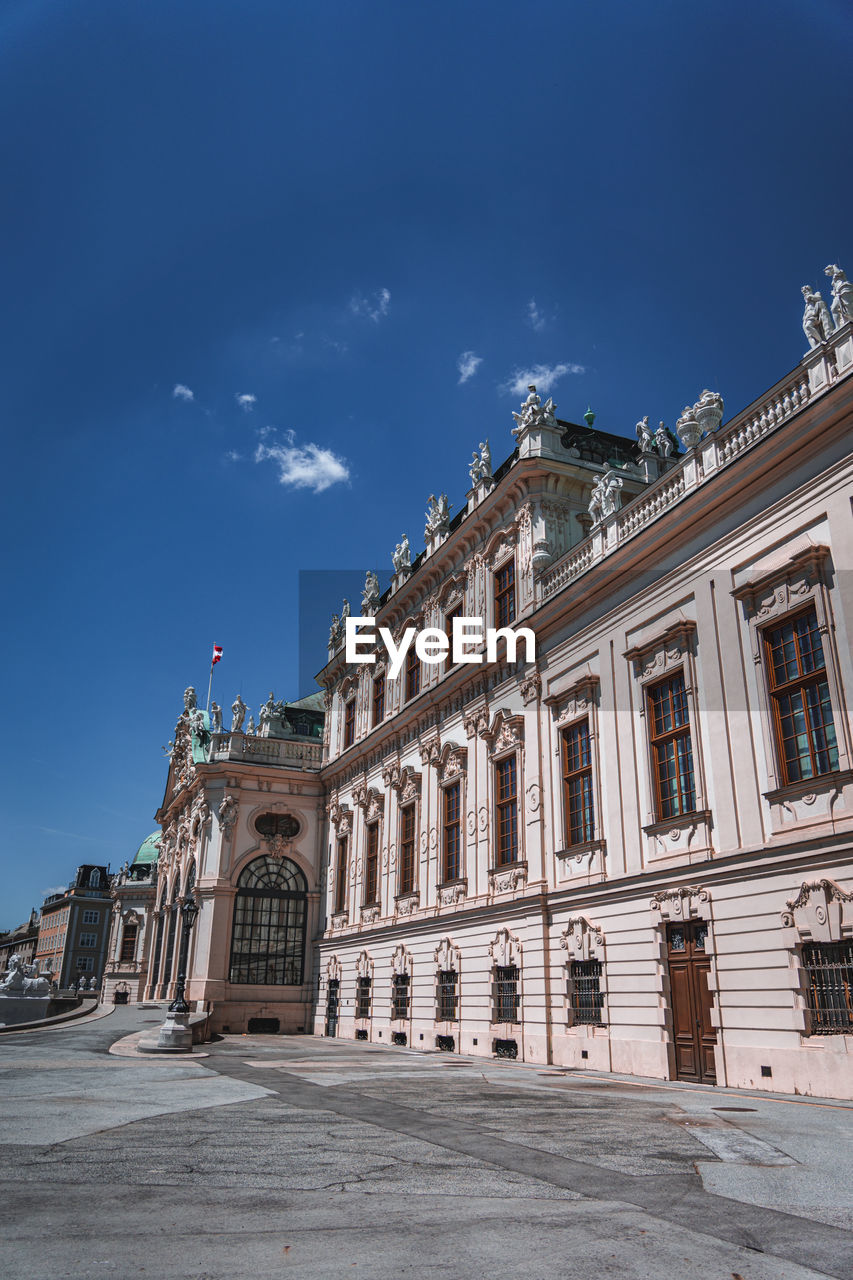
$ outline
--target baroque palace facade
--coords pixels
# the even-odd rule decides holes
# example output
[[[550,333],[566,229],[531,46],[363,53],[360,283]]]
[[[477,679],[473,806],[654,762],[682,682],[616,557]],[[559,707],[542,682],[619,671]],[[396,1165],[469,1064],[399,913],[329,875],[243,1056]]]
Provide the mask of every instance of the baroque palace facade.
[[[230,732],[189,703],[178,725],[165,801],[146,995],[169,998],[175,988],[179,898],[191,885],[201,908],[189,960],[188,998],[212,1013],[213,1028],[297,1030],[570,1067],[828,1096],[853,1096],[853,774],[851,748],[853,298],[843,273],[834,268],[832,317],[817,293],[804,291],[809,352],[794,371],[723,426],[721,397],[706,391],[675,426],[683,452],[666,430],[637,423],[637,444],[564,420],[532,390],[516,417],[514,453],[493,473],[488,442],[475,454],[466,505],[451,521],[446,496],[431,500],[424,550],[412,563],[405,538],[394,554],[394,578],[383,596],[369,574],[362,611],[398,638],[411,625],[446,634],[461,615],[536,634],[535,661],[502,647],[495,662],[421,662],[412,651],[393,680],[379,647],[373,664],[347,662],[343,625],[334,620],[327,662],[318,677],[326,700],[322,743],[295,727],[292,708],[270,702],[259,734],[244,733],[239,698]]]

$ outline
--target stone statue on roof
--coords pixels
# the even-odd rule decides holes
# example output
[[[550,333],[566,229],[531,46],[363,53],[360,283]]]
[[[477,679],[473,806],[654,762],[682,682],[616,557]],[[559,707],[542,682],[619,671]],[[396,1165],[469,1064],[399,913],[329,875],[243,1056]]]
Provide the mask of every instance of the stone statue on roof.
[[[814,290],[808,285],[803,285],[801,291],[805,301],[805,308],[803,318],[803,329],[812,349],[818,346],[832,335],[833,325],[829,310],[820,293]]]
[[[654,434],[649,425],[649,416],[647,415],[636,424],[636,433],[641,453],[646,454],[654,452]]]
[[[831,264],[826,267],[824,272],[832,281],[832,295],[831,312],[836,327],[840,327],[848,321],[853,321],[853,283],[849,282],[844,271],[836,264]]]
[[[213,733],[222,733],[222,708],[218,705],[216,701],[212,701],[210,709],[210,717],[211,729]]]
[[[184,694],[184,707],[186,712],[191,712],[195,710],[197,706],[197,697],[195,688],[190,686],[185,689]]]
[[[655,443],[659,454],[663,457],[667,457],[671,456],[674,450],[674,442],[671,434],[662,420],[655,434]]]
[[[361,611],[363,616],[373,616],[379,607],[380,596],[379,581],[377,575],[372,571],[368,570],[362,592],[362,607]]]
[[[530,384],[528,397],[522,403],[520,413],[512,413],[517,425],[511,430],[516,437],[524,430],[531,427],[543,425],[553,427],[557,426],[555,415],[556,406],[551,397],[543,405],[540,397],[537,393],[535,384]]]
[[[479,451],[475,450],[472,455],[472,461],[469,465],[469,474],[471,478],[472,488],[483,481],[491,481],[493,478],[491,460],[491,453],[488,438],[485,442],[480,442]]]
[[[409,540],[404,532],[400,543],[398,543],[392,555],[392,562],[395,573],[399,573],[411,568],[411,556]]]
[[[239,693],[232,706],[232,721],[231,732],[241,732],[247,708]]]
[[[425,540],[448,531],[450,507],[447,494],[443,492],[438,498],[432,493],[429,498],[426,515],[427,521],[424,534]]]

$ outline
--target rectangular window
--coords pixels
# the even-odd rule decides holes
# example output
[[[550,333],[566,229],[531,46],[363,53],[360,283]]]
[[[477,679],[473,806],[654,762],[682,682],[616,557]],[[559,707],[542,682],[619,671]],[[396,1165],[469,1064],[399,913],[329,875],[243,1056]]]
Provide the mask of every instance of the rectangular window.
[[[372,727],[376,727],[384,720],[385,714],[386,676],[385,671],[373,680],[372,709]]]
[[[822,644],[815,611],[811,609],[765,632],[765,646],[775,738],[785,783],[792,783],[835,771],[838,767],[838,751]]]
[[[847,1034],[853,1033],[853,941],[838,943],[819,943],[803,945],[802,960],[808,979],[808,1005],[810,1013],[810,1035]]]
[[[447,882],[459,879],[461,875],[461,841],[460,782],[455,782],[443,790],[443,881]]]
[[[400,810],[400,869],[399,890],[401,894],[411,893],[414,889],[415,875],[415,807],[413,803]]]
[[[421,675],[421,664],[416,652],[414,642],[408,650],[406,658],[406,701],[412,700],[420,691]]]
[[[594,812],[592,790],[592,772],[588,720],[563,730],[563,788],[567,846],[571,846],[592,841],[594,837]]]
[[[409,1013],[410,991],[410,978],[408,974],[394,974],[392,980],[392,1019],[406,1019]]]
[[[569,1007],[571,1024],[601,1025],[601,1013],[603,998],[600,988],[602,965],[596,958],[585,961],[571,961],[570,968]]]
[[[84,910],[82,916],[82,924],[98,924],[100,921],[100,912],[96,910]]]
[[[371,905],[378,902],[378,823],[373,823],[367,827],[367,848],[365,864],[365,895],[364,899],[365,905]]]
[[[94,968],[94,961],[93,957],[88,956],[86,957],[77,957],[76,962],[76,968],[77,972],[93,972]]]
[[[344,739],[344,750],[355,742],[355,718],[356,702],[355,697],[351,697],[345,704]]]
[[[120,961],[124,963],[132,963],[135,959],[138,927],[136,923],[129,922],[124,925],[120,954]]]
[[[368,1019],[370,1015],[371,987],[371,977],[358,977],[357,984],[356,1018],[363,1019]]]
[[[497,839],[496,856],[497,866],[518,861],[517,800],[517,757],[513,755],[495,765],[496,791],[496,823]]]
[[[510,561],[495,572],[494,580],[495,594],[495,627],[500,628],[510,626],[516,617],[515,587],[515,574],[514,559]]]
[[[657,820],[663,820],[693,812],[696,807],[695,784],[688,706],[682,671],[647,688],[646,692]]]
[[[338,839],[337,843],[335,881],[335,904],[334,909],[336,914],[341,913],[346,909],[346,900],[348,865],[348,837],[343,837]]]
[[[496,966],[494,970],[493,1019],[494,1023],[516,1023],[518,1019],[519,1000],[518,989],[519,972],[517,966]]]
[[[437,989],[437,1012],[436,1016],[438,1021],[455,1021],[457,1017],[457,988],[458,974],[454,969],[438,972]]]
[[[97,934],[86,932],[79,935],[79,947],[91,948],[95,947],[97,942]]]

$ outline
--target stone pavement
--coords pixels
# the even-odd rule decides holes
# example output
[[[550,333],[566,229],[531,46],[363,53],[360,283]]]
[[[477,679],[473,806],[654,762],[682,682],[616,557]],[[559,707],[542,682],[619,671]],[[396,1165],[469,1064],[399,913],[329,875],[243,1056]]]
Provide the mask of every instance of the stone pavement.
[[[93,1022],[6,1036],[0,1041],[1,1273],[31,1280],[112,1276],[205,1280],[236,1277],[332,1280],[340,1276],[477,1278],[489,1273],[543,1280],[590,1279],[801,1280],[821,1276],[853,1278],[853,1108],[847,1104],[648,1082],[311,1037],[229,1037],[205,1047],[208,1058],[155,1059],[109,1054],[115,1043],[160,1021],[163,1010],[130,1007]]]

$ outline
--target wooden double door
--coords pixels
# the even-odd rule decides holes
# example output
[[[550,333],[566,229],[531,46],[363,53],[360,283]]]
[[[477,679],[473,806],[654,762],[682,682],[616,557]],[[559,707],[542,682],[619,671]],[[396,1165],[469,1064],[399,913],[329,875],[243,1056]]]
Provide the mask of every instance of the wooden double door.
[[[706,948],[708,925],[702,920],[679,923],[672,923],[667,926],[667,948],[675,1056],[675,1079],[702,1083],[716,1083],[715,1056],[716,1032],[711,1023],[712,994],[709,989],[708,980],[711,964]]]

